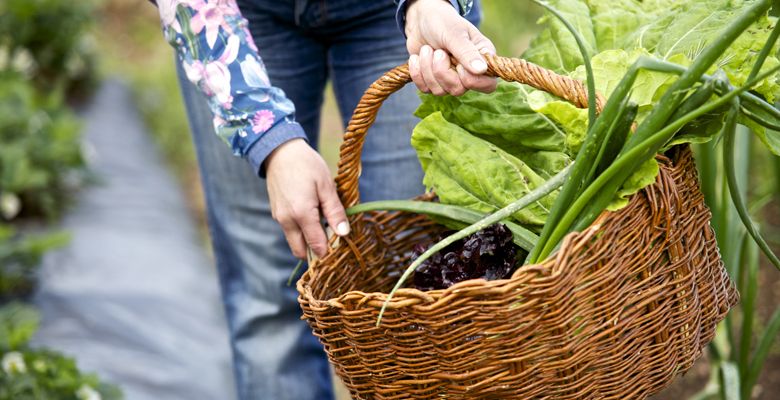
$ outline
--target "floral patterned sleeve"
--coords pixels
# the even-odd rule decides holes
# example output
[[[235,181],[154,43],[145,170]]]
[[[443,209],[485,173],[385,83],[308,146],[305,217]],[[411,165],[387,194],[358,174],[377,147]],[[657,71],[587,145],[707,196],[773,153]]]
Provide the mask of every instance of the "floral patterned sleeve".
[[[261,166],[264,160],[276,147],[294,138],[306,138],[302,128],[294,119],[294,106],[281,89],[271,86],[264,66],[248,29],[248,22],[242,16],[234,0],[157,0],[165,38],[174,48],[181,62],[188,79],[195,84],[206,96],[214,116],[214,127],[216,132],[232,149],[235,155],[246,157],[257,172],[262,174]]]

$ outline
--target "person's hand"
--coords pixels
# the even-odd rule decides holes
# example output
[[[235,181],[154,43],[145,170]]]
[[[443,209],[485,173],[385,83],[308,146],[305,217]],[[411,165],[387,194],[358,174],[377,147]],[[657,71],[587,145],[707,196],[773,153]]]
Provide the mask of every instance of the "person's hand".
[[[461,17],[448,0],[410,0],[406,14],[405,32],[407,36],[407,48],[410,54],[409,65],[410,74],[418,89],[426,93],[460,95],[470,89],[488,93],[494,91],[497,83],[496,79],[483,75],[487,70],[487,64],[481,54],[487,53],[495,54],[495,46],[472,23]],[[451,67],[450,54],[458,61],[458,65],[454,71]]]
[[[349,226],[344,209],[337,194],[334,182],[323,158],[302,139],[295,139],[281,145],[270,154],[265,162],[267,184],[273,217],[281,226],[293,254],[300,259],[305,259],[307,255],[307,246],[320,258],[327,253],[327,238],[320,223],[321,213],[338,236],[343,236],[349,233]]]

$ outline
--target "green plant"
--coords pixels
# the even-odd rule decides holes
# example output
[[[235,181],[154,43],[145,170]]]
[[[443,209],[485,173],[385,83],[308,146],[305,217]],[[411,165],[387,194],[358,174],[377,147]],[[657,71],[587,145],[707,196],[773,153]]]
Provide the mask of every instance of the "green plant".
[[[39,316],[32,307],[19,303],[11,303],[0,307],[0,400],[109,400],[122,398],[121,392],[114,386],[101,382],[95,375],[81,373],[73,359],[51,350],[28,348],[27,343],[38,328]]]
[[[28,296],[32,293],[36,279],[36,271],[43,255],[47,251],[64,245],[69,239],[68,235],[64,233],[57,233],[23,237],[16,234],[13,227],[6,225],[0,225],[0,305],[11,299],[23,298]]]
[[[70,93],[87,90],[94,84],[95,74],[95,54],[89,32],[93,15],[94,6],[91,0],[74,1],[62,0],[4,0],[0,5],[0,53],[5,53],[4,62],[0,62],[0,70],[20,70],[40,88],[45,91],[60,90]]]
[[[48,96],[41,95],[17,73],[0,73],[0,209],[3,219],[10,220],[18,215],[56,217],[62,209],[70,193],[84,177],[85,167],[80,140],[80,124],[76,118],[64,105],[60,96],[55,93]]]
[[[768,165],[772,156],[751,145],[746,127],[742,126],[737,128],[739,134],[734,141],[698,145],[695,150],[705,199],[713,214],[712,223],[724,263],[731,277],[735,278],[741,297],[741,302],[718,328],[718,334],[709,348],[711,363],[709,383],[690,400],[719,399],[729,400],[734,399],[747,400],[752,398],[752,392],[773,344],[780,333],[780,307],[775,306],[774,311],[764,325],[758,323],[757,304],[759,285],[759,248],[750,238],[743,225],[739,223],[739,216],[726,187],[727,183],[724,179],[726,165],[718,161],[716,154],[728,146],[735,153],[733,169],[736,177],[741,183],[739,196],[751,199],[752,215],[757,216],[766,203],[764,199],[780,188],[771,187],[762,194],[760,190],[747,191],[748,187],[757,188],[758,175],[749,173],[764,159]]]
[[[37,311],[32,307],[20,302],[11,302],[0,306],[0,351],[4,352],[18,350],[27,344],[39,327],[40,317]]]
[[[518,56],[524,51],[532,38],[538,31],[538,26],[535,22],[542,14],[542,8],[524,1],[510,0],[491,0],[481,2],[484,15],[480,29],[495,45],[498,54],[510,56]]]
[[[763,331],[756,331],[753,326],[757,316],[756,303],[759,285],[758,266],[759,262],[758,253],[759,247],[777,265],[777,260],[752,219],[745,200],[749,198],[748,185],[739,185],[751,180],[749,172],[753,161],[751,143],[747,138],[750,128],[736,125],[739,103],[737,99],[724,129],[724,142],[715,144],[710,143],[698,145],[699,167],[701,172],[702,188],[706,200],[714,215],[713,226],[725,264],[731,276],[737,276],[737,286],[743,298],[736,315],[731,313],[719,328],[719,337],[709,346],[712,359],[710,381],[693,399],[700,400],[711,398],[749,400],[773,344],[780,333],[780,306],[776,307]],[[780,24],[773,29],[768,41],[758,55],[749,77],[755,77],[780,34]],[[719,149],[723,154],[723,163],[718,163],[714,154]],[[774,185],[775,193],[780,193],[780,186]],[[737,327],[736,317],[741,317],[741,325]],[[774,136],[769,132],[765,132],[765,138]],[[751,207],[757,211],[761,209],[759,202],[757,207]],[[754,131],[763,128],[753,126]],[[725,181],[719,178],[725,175]],[[717,196],[718,191],[724,195]],[[736,136],[738,130],[741,135]],[[730,196],[726,196],[727,189]]]
[[[735,64],[739,66],[753,61],[750,49],[754,47],[758,37],[768,35],[765,31],[749,31],[754,24],[773,26],[765,15],[770,6],[770,1],[732,5],[712,0],[708,10],[698,8],[698,2],[684,3],[665,21],[659,22],[663,14],[658,15],[645,27],[639,29],[643,32],[658,29],[673,30],[678,24],[687,27],[686,36],[699,37],[701,48],[696,51],[697,57],[680,76],[661,91],[656,103],[638,123],[637,131],[631,135],[610,167],[595,179],[587,179],[584,172],[593,162],[596,146],[603,146],[607,143],[602,139],[619,112],[620,105],[630,94],[640,70],[665,70],[664,66],[656,60],[641,57],[632,65],[613,91],[597,122],[590,127],[583,146],[587,151],[580,151],[575,162],[581,165],[572,172],[573,177],[563,186],[540,235],[540,243],[530,256],[530,262],[538,262],[550,254],[566,233],[586,227],[614,200],[614,194],[637,171],[642,171],[641,165],[653,161],[654,154],[670,143],[683,126],[725,104],[727,98],[760,84],[762,93],[770,99],[776,95],[778,87],[773,74],[766,73],[756,80],[756,74],[746,75],[743,69],[735,70],[730,61],[723,65],[724,70],[736,81],[746,82],[744,87],[676,119],[675,112],[689,95],[699,88],[698,83],[709,69],[731,48],[734,53]],[[697,30],[694,23],[700,12],[720,10],[720,17],[725,21],[734,20],[723,30]],[[532,47],[527,54],[531,59],[548,60],[551,53],[550,48],[565,49],[566,41],[561,40],[551,45]],[[660,49],[666,59],[682,49],[679,39],[665,47],[663,38],[653,45],[657,54]],[[570,68],[580,60],[588,61],[587,53],[577,54],[569,51],[567,58],[562,58],[561,69]],[[598,29],[587,32],[595,36],[590,45],[598,46]],[[765,143],[774,151],[773,144],[762,137]],[[581,15],[571,13],[571,17],[582,19]],[[723,87],[729,87],[728,80],[724,79]],[[556,3],[567,4],[578,3],[562,1]],[[764,60],[756,63],[759,70]],[[549,30],[555,30],[555,25],[551,24]],[[772,57],[775,66],[779,62]],[[621,27],[622,22],[612,28]],[[579,36],[573,29],[574,36]]]

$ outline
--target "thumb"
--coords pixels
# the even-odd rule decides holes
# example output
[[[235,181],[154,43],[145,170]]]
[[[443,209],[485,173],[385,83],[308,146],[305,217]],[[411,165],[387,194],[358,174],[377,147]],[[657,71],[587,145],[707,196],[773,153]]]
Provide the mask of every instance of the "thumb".
[[[455,57],[458,61],[468,72],[478,75],[484,74],[487,70],[487,65],[483,56],[481,55],[482,51],[495,52],[492,43],[480,33],[477,29],[472,30],[465,30],[458,34],[449,36],[446,50]]]
[[[481,54],[489,54],[496,55],[496,49],[493,43],[485,36],[474,26],[470,24],[469,29],[469,35],[470,39],[478,49]]]
[[[350,229],[345,210],[340,200],[336,191],[335,184],[329,180],[326,182],[318,185],[318,195],[322,212],[329,225],[337,235],[344,236],[348,234]]]

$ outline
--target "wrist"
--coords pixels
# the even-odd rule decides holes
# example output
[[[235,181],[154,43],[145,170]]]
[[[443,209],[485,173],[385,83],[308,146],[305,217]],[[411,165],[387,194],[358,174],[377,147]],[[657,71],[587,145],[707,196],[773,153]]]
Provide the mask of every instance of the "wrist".
[[[408,37],[417,29],[416,25],[420,22],[421,14],[433,15],[440,16],[442,12],[446,13],[451,9],[457,13],[457,9],[455,0],[407,0],[404,6],[404,34]]]
[[[449,4],[454,7],[457,3],[453,0],[407,0],[405,5],[405,9],[406,13],[405,15],[407,20],[413,17],[416,17],[418,12],[419,8],[432,4],[436,6],[443,4]]]
[[[266,158],[263,163],[263,169],[268,173],[278,164],[283,163],[286,154],[291,151],[295,151],[300,148],[301,145],[309,147],[304,138],[296,138],[285,142],[273,150]]]

